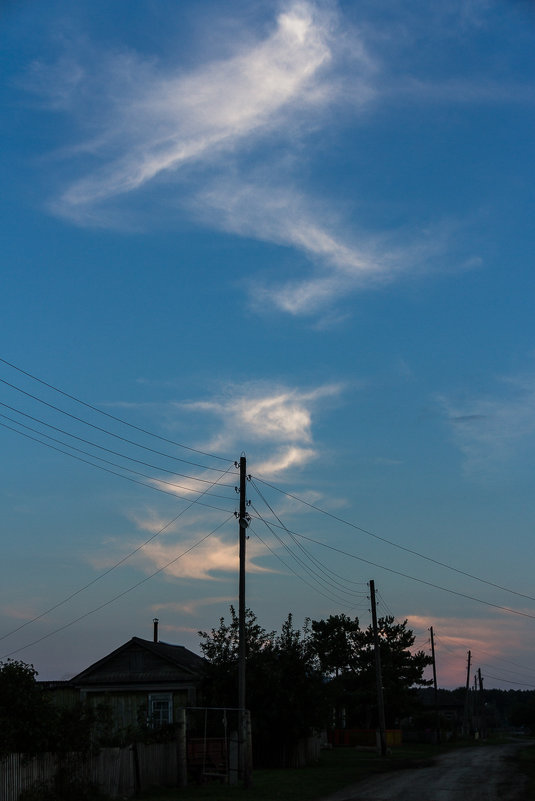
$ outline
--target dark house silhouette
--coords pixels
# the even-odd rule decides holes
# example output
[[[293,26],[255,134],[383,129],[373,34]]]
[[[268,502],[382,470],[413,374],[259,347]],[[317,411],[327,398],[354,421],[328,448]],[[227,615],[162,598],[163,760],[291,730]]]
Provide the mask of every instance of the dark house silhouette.
[[[106,707],[114,730],[118,731],[145,725],[156,727],[175,722],[177,710],[182,707],[196,706],[205,664],[203,658],[183,646],[156,641],[156,628],[154,641],[134,637],[75,676],[67,682],[42,682],[59,703],[86,701],[94,707]]]

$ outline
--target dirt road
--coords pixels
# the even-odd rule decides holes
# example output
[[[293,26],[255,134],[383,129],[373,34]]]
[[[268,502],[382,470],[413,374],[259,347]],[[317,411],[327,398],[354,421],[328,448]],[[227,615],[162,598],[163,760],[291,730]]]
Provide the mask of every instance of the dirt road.
[[[438,757],[432,766],[415,769],[401,770],[385,774],[366,780],[333,794],[321,801],[522,801],[525,797],[525,780],[510,757],[523,743],[498,746],[482,746],[449,752]]]

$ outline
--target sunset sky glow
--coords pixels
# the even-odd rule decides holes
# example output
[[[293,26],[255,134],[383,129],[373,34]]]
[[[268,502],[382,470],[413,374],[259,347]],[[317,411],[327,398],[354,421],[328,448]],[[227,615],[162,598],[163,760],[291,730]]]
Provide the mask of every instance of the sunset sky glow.
[[[266,630],[279,628],[289,611],[297,624],[343,612],[370,624],[369,580],[376,581],[379,613],[410,621],[418,647],[429,650],[429,627],[435,630],[439,686],[464,686],[468,649],[488,688],[534,689],[535,592],[534,581],[535,353],[534,274],[535,10],[528,1],[370,2],[230,0],[33,2],[8,0],[0,10],[2,78],[2,347],[0,370],[1,501],[4,543],[0,600],[0,655],[33,663],[43,679],[67,679],[135,635],[151,639],[153,617],[159,617],[161,639],[199,650],[198,630],[214,627],[237,597],[236,459],[247,455],[249,514],[247,601]]]

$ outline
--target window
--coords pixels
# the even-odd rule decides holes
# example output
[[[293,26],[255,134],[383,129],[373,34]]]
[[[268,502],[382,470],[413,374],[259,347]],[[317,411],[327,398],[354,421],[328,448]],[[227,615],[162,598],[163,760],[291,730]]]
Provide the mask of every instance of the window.
[[[172,693],[165,693],[160,694],[153,694],[149,695],[149,715],[150,725],[154,728],[159,728],[173,722],[172,721]]]

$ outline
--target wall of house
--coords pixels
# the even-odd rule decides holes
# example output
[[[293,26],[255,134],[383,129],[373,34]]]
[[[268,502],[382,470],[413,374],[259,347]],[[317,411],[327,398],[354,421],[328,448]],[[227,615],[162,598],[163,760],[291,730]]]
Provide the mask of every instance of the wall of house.
[[[113,724],[113,730],[117,731],[147,723],[149,714],[149,691],[111,691],[92,691],[87,693],[86,697],[94,708],[102,704],[108,710],[108,714]],[[188,689],[172,691],[173,721],[177,720],[177,710],[189,704]],[[165,688],[152,690],[156,693],[166,692]]]
[[[61,686],[49,686],[45,683],[43,683],[44,691],[56,706],[71,708],[77,705],[80,701],[80,693],[78,689],[69,685]]]

